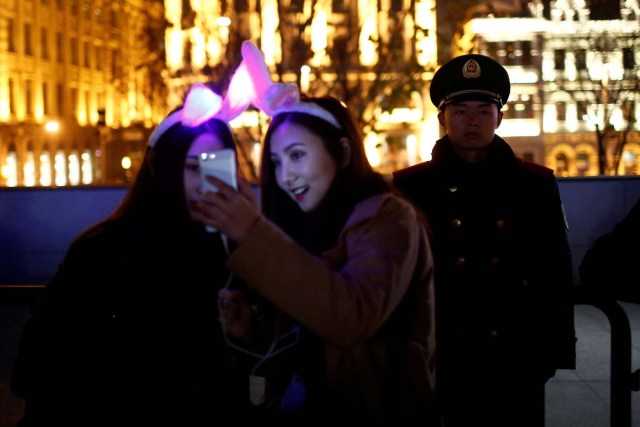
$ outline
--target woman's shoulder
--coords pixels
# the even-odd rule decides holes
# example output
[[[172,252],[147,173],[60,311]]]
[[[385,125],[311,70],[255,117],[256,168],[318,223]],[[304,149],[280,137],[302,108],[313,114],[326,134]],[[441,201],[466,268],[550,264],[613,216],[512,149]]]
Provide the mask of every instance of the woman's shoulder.
[[[406,200],[390,192],[388,193],[378,194],[365,199],[356,205],[349,222],[352,225],[363,220],[370,219],[374,217],[382,219],[388,218],[396,220],[403,218],[417,218],[414,207]]]
[[[114,250],[121,252],[125,251],[134,246],[135,235],[126,225],[114,220],[104,220],[90,226],[74,238],[71,243],[69,249],[70,252],[90,253],[103,252],[108,253]]]

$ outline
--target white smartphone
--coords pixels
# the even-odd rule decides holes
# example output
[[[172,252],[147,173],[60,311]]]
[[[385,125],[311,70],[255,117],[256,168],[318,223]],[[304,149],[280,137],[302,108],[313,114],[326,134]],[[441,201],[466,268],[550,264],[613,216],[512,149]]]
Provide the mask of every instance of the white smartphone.
[[[211,175],[223,181],[237,190],[237,173],[235,152],[231,149],[224,149],[222,150],[202,153],[199,158],[200,173],[203,187],[205,191],[217,192],[218,190],[216,186],[205,179],[206,175]],[[214,228],[207,225],[207,231],[212,232],[218,231]]]

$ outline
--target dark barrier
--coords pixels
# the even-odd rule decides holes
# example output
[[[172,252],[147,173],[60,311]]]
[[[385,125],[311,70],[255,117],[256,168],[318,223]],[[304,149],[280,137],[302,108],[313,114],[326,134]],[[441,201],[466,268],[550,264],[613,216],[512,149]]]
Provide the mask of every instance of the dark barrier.
[[[591,289],[578,285],[574,289],[574,304],[591,305],[601,310],[609,320],[611,333],[610,344],[610,427],[631,427],[631,392],[640,390],[640,370],[631,371],[632,348],[631,343],[631,330],[628,317],[624,309],[618,301],[612,298],[607,298]]]

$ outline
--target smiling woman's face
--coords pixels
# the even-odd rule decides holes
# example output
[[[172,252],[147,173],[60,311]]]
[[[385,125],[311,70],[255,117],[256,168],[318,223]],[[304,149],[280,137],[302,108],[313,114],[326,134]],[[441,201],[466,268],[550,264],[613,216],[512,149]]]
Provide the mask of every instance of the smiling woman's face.
[[[321,138],[302,126],[284,121],[273,133],[271,137],[271,165],[274,169],[275,176],[279,187],[285,191],[299,206],[304,212],[310,212],[319,206],[328,192],[337,174],[337,165],[335,160],[326,149]]]

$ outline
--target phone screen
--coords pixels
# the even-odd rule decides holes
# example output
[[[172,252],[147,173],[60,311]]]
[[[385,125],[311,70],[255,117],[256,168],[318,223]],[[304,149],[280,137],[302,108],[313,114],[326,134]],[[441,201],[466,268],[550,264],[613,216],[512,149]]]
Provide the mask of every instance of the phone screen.
[[[217,151],[202,153],[199,158],[200,172],[203,188],[206,191],[218,192],[217,186],[205,180],[207,175],[211,175],[225,182],[237,190],[237,174],[235,152],[231,149],[224,149]],[[215,228],[207,226],[207,231],[212,232],[218,231]]]

